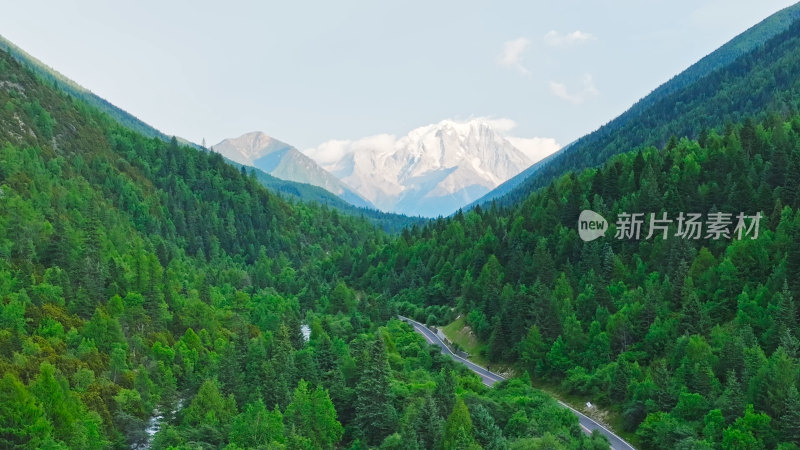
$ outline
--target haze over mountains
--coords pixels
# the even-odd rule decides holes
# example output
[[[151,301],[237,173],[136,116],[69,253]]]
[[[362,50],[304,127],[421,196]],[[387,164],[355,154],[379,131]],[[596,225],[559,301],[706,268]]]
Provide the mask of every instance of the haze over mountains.
[[[525,198],[532,192],[567,172],[601,164],[614,155],[648,145],[663,145],[672,137],[699,137],[703,132],[749,116],[766,115],[765,111],[784,111],[796,110],[794,96],[800,87],[797,81],[796,36],[791,32],[800,17],[800,2],[776,13],[753,26],[658,87],[623,113],[595,131],[584,136],[502,184],[470,205],[488,204],[494,201],[508,205]],[[753,92],[752,96],[740,96],[740,92]]]
[[[260,170],[255,170],[255,176],[262,185],[274,192],[293,200],[327,205],[345,213],[364,217],[387,231],[398,231],[404,224],[413,223],[415,219],[380,213],[371,205],[336,181],[330,182],[331,176],[320,176],[311,169],[290,171],[288,167],[293,165],[288,162],[294,160],[296,166],[307,165],[314,166],[313,162],[301,154],[292,152],[277,172],[282,176],[272,175]],[[171,136],[162,132],[119,107],[100,97],[57,71],[0,35],[0,50],[6,51],[49,83],[57,85],[72,97],[79,99],[108,115],[121,124],[146,136],[160,139],[167,142],[171,140]],[[200,150],[204,147],[177,136],[177,142]],[[247,159],[243,162],[229,158],[229,162],[253,166],[252,161]],[[292,176],[304,172],[305,176]],[[309,184],[309,180],[316,181]]]
[[[227,158],[241,164],[255,167],[266,173],[281,179],[314,185],[325,189],[357,207],[374,207],[354,192],[308,157],[290,145],[273,138],[262,132],[249,132],[239,137],[226,139],[213,146],[213,150]]]
[[[527,139],[506,137],[505,132],[514,126],[512,121],[480,118],[465,121],[445,120],[438,123],[417,128],[400,138],[393,135],[383,134],[356,140],[332,140],[304,152],[324,168],[383,211],[432,217],[450,214],[475,200],[545,156],[557,150],[559,145],[552,139]]]
[[[359,207],[376,208],[385,212],[427,217],[446,216],[471,203],[499,185],[560,148],[556,140],[545,138],[520,138],[506,135],[516,125],[508,119],[478,118],[464,121],[448,120],[417,128],[400,138],[389,134],[382,134],[355,140],[331,140],[303,152],[260,131],[247,133],[239,137],[226,139],[211,148],[236,163],[254,167],[277,178],[318,186]]]
[[[218,154],[183,145],[132,120],[122,110],[74,94],[0,49],[0,448],[539,448],[628,449],[605,438],[618,429],[640,449],[794,449],[800,441],[800,117],[800,9],[793,6],[732,41],[746,50],[729,60],[717,51],[705,59],[709,69],[681,75],[607,126],[555,154],[503,198],[506,207],[474,209],[388,235],[360,214],[345,213],[318,202],[292,202],[260,180],[261,171],[240,170]],[[447,200],[468,186],[495,183],[551,148],[549,142],[508,138],[509,123],[481,119],[428,125],[399,138],[384,135],[307,150],[321,163],[311,165],[290,146],[255,132],[225,148],[232,156],[289,176],[327,168],[352,182],[397,189],[396,198]],[[580,212],[588,207],[609,219],[630,212],[665,211],[670,236],[581,240],[575,229]],[[489,387],[395,318],[399,315],[439,327],[471,355],[503,370],[507,380]],[[706,232],[713,213],[747,213],[756,231],[722,238],[711,234],[689,239],[674,233],[679,211],[700,211]],[[574,403],[589,402],[610,424],[603,434],[589,431],[550,394]],[[531,387],[540,383],[551,388],[547,394]]]
[[[697,137],[701,132],[759,111],[767,104],[772,110],[792,109],[783,93],[792,90],[793,78],[781,77],[769,81],[770,90],[751,80],[764,78],[765,74],[780,73],[783,62],[772,58],[767,69],[741,56],[752,52],[776,35],[786,30],[800,15],[800,5],[795,5],[779,12],[752,27],[659,87],[620,116],[597,130],[562,148],[552,139],[524,139],[507,136],[513,122],[481,118],[464,121],[447,120],[418,128],[401,137],[384,134],[353,140],[332,140],[303,152],[318,164],[302,159],[302,153],[281,148],[282,143],[262,149],[259,164],[243,155],[222,153],[235,161],[255,166],[279,178],[315,184],[359,206],[358,199],[383,211],[425,217],[446,216],[461,208],[498,201],[506,205],[514,203],[567,171],[598,165],[615,154],[646,145],[663,145],[671,135]],[[747,101],[733,101],[723,91],[755,88],[762,94]],[[708,87],[711,83],[724,87],[712,96]],[[287,161],[280,168],[277,161],[285,157]],[[759,71],[760,78],[752,76]]]

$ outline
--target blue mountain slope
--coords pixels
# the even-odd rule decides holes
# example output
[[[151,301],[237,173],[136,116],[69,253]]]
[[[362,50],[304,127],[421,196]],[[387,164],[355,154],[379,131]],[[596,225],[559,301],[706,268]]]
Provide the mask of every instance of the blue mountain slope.
[[[792,26],[800,17],[800,2],[776,13],[750,28],[654,90],[622,114],[597,130],[579,139],[542,161],[532,166],[471,204],[467,208],[497,202],[502,205],[508,205],[526,197],[533,190],[544,186],[551,180],[569,171],[599,165],[615,154],[648,145],[663,145],[672,135],[696,137],[702,130],[724,126],[727,121],[736,120],[742,113],[754,114],[767,109],[778,110],[789,106],[781,97],[791,96],[791,80],[775,80],[769,91],[763,93],[763,82],[752,77],[769,75],[769,71],[763,69],[768,65],[780,74],[780,70],[774,59],[796,49],[791,48],[777,49],[768,55],[762,51],[768,43],[773,47],[779,45],[784,34],[788,40]],[[713,92],[721,90],[722,82],[735,85],[742,90],[734,94],[741,96],[753,96],[740,104],[725,98],[713,97]],[[745,62],[750,55],[761,59],[752,63]],[[712,75],[731,68],[716,78]],[[790,54],[787,59],[795,60]]]

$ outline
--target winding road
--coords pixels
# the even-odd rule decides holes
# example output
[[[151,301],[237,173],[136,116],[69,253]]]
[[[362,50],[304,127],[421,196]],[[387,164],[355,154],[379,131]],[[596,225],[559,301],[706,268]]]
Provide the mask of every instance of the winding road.
[[[505,380],[505,378],[453,353],[438,336],[424,325],[407,317],[401,316],[397,316],[403,321],[411,325],[417,333],[421,334],[430,344],[440,347],[442,353],[449,355],[457,361],[465,365],[476,374],[480,376],[484,384],[490,387],[496,383]],[[604,426],[559,400],[557,400],[560,405],[569,409],[578,417],[581,428],[588,434],[596,430],[605,436],[609,440],[612,450],[636,450],[631,445]]]

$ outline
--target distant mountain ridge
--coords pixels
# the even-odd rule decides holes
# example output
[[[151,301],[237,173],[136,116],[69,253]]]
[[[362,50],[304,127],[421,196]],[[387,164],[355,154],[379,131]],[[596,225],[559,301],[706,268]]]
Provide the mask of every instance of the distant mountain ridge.
[[[39,60],[2,36],[0,36],[0,49],[6,50],[10,55],[30,68],[36,74],[49,82],[57,84],[57,87],[72,96],[81,99],[90,105],[107,114],[123,125],[148,137],[155,137],[167,141],[172,137],[146,123],[124,110],[114,105],[90,91]],[[201,147],[185,139],[176,138],[183,144],[199,148]]]
[[[399,139],[389,135],[381,135],[359,141],[333,141],[306,152],[323,167],[382,210],[429,217],[448,215],[481,196],[509,178],[517,174],[533,162],[528,155],[516,147],[492,126],[489,120],[475,119],[463,122],[448,120],[415,129]]]
[[[655,89],[622,114],[593,132],[584,136],[505,182],[470,205],[487,205],[495,200],[502,205],[510,205],[526,197],[529,193],[570,170],[576,170],[601,164],[613,155],[647,145],[662,145],[673,135],[677,137],[697,137],[702,130],[723,126],[727,123],[764,110],[763,106],[771,104],[774,109],[789,108],[795,87],[791,78],[774,79],[774,74],[782,74],[787,70],[775,62],[777,57],[797,51],[797,46],[784,45],[777,49],[783,39],[776,36],[795,37],[793,31],[800,16],[800,2],[775,13],[742,33]],[[757,93],[745,104],[737,105],[730,96],[733,84],[739,89]],[[773,79],[769,88],[755,77],[754,73],[763,78],[771,74]],[[800,71],[797,59],[790,55],[787,62]],[[723,88],[727,90],[725,95],[718,95]],[[769,51],[774,52],[769,57],[762,54]],[[761,62],[752,62],[757,57]]]
[[[428,219],[383,212],[373,208],[357,207],[323,188],[314,185],[281,179],[266,173],[251,166],[244,165],[228,159],[228,163],[240,169],[252,172],[261,185],[278,194],[289,203],[299,202],[304,203],[314,203],[326,206],[348,215],[363,218],[389,233],[398,233],[405,228],[424,224]]]
[[[285,180],[309,184],[323,188],[357,207],[374,208],[374,206],[320,166],[313,160],[290,145],[273,138],[262,132],[258,131],[244,134],[238,137],[225,139],[211,148],[223,156],[240,164],[254,167],[270,175]]]
[[[389,232],[396,232],[408,225],[421,223],[422,219],[415,217],[407,217],[400,215],[383,213],[375,209],[358,196],[337,196],[326,190],[310,184],[277,178],[256,168],[256,176],[260,183],[269,189],[287,196],[294,200],[323,204],[351,215],[362,217]],[[172,137],[160,131],[73,81],[28,53],[0,35],[0,51],[5,51],[15,59],[25,65],[37,76],[73,97],[83,101],[107,115],[122,125],[150,138],[155,138],[168,142]],[[188,145],[201,150],[206,150],[204,147],[182,138],[176,137],[177,141],[184,145]],[[242,165],[229,160],[227,161],[237,167]],[[350,200],[354,201],[357,205],[351,204]]]
[[[255,161],[264,156],[282,149],[290,148],[290,145],[273,138],[262,132],[251,132],[243,135],[237,138],[225,139],[211,148],[220,153],[224,156],[241,164],[255,166]]]

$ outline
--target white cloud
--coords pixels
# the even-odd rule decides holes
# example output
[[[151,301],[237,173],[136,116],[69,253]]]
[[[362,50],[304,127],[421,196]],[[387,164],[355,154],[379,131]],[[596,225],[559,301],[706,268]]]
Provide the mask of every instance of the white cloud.
[[[341,161],[346,155],[365,150],[377,152],[390,152],[393,148],[397,140],[396,136],[389,134],[378,134],[354,140],[330,140],[322,143],[316,147],[303,150],[305,154],[313,159],[322,166],[327,166]]]
[[[531,161],[537,162],[555,152],[561,148],[561,145],[553,138],[542,138],[538,137],[530,138],[511,137],[509,136],[505,138],[513,145],[531,159]]]
[[[350,153],[350,148],[353,142],[349,140],[329,140],[314,148],[306,149],[304,153],[322,165],[333,163],[343,158],[346,154]]]
[[[571,33],[561,34],[554,30],[552,30],[544,35],[544,40],[547,45],[554,46],[562,46],[582,44],[591,41],[596,40],[596,37],[591,34],[577,30]]]
[[[510,131],[518,125],[514,120],[506,118],[478,118],[488,124],[496,131],[500,133],[506,133]]]
[[[527,74],[530,72],[522,65],[523,59],[523,55],[525,51],[530,45],[530,41],[526,38],[522,37],[503,43],[503,49],[497,60],[498,64],[504,67],[515,68],[523,74]]]
[[[599,91],[595,84],[591,74],[585,74],[582,78],[582,88],[579,92],[571,93],[565,84],[560,82],[549,81],[550,91],[556,96],[574,104],[582,104],[587,98],[599,95]]]
[[[356,149],[387,149],[393,147],[398,138],[392,134],[385,134],[385,133],[367,137],[360,139],[354,143]]]
[[[583,102],[582,98],[578,95],[573,95],[569,93],[565,84],[558,82],[550,81],[549,85],[550,87],[550,91],[556,96],[572,103],[577,104]]]
[[[584,74],[582,82],[583,83],[584,91],[587,95],[591,96],[595,96],[599,95],[599,91],[596,86],[593,79],[592,75],[587,73],[588,74]]]

